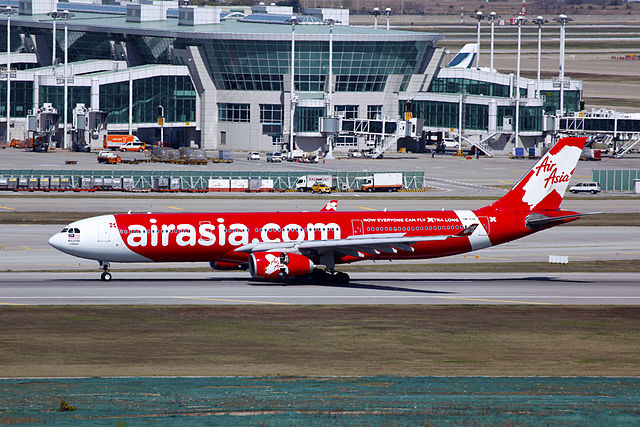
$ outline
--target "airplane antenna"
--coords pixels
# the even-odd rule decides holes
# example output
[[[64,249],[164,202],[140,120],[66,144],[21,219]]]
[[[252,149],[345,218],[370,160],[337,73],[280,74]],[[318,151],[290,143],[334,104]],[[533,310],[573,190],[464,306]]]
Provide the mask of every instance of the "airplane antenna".
[[[131,210],[129,210],[127,214],[131,214]]]
[[[383,212],[387,212],[387,208],[386,206],[383,210]]]

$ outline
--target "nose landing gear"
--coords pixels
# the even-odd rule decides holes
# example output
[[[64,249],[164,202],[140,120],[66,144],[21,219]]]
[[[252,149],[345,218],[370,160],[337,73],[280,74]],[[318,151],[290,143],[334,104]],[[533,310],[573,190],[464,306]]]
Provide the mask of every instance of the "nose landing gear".
[[[100,266],[103,270],[103,272],[100,277],[102,281],[109,281],[112,279],[112,275],[109,271],[110,266],[109,262],[101,261],[100,262]]]

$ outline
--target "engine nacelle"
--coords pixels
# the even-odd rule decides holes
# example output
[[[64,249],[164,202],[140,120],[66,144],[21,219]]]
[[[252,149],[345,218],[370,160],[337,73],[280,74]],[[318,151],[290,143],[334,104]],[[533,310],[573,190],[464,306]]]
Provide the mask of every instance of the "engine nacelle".
[[[310,259],[303,255],[284,252],[257,252],[251,254],[249,258],[249,269],[250,273],[253,278],[275,279],[283,279],[289,277],[301,276],[309,274],[313,271],[315,265]]]

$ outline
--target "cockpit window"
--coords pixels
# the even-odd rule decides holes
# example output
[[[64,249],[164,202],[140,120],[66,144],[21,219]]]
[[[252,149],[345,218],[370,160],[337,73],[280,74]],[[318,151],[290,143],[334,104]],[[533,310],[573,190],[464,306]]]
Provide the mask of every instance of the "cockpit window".
[[[65,227],[65,228],[62,229],[61,233],[64,233],[68,231],[69,229]]]
[[[74,228],[72,229],[69,230],[72,231],[75,233],[80,233],[80,230],[77,228]]]

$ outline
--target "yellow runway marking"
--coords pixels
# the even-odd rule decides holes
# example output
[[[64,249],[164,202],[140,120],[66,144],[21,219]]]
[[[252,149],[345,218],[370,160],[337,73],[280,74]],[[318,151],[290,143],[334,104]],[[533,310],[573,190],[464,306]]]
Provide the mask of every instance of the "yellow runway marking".
[[[177,210],[183,210],[183,208],[172,206],[166,206],[169,208]]]
[[[542,305],[556,305],[551,303],[533,302],[523,301],[499,300],[485,299],[475,298],[453,297],[446,297],[440,296],[439,298],[444,299],[459,300],[474,301],[485,302],[502,303],[519,304]]]
[[[497,257],[487,257],[476,255],[465,255],[462,257],[467,258],[471,258],[489,260],[496,260],[507,261],[512,259],[513,258]]]
[[[640,255],[640,252],[624,252],[621,254],[628,255]]]
[[[10,303],[4,303],[0,302],[0,306],[23,306],[27,304]]]
[[[373,211],[376,209],[365,207],[359,207],[360,209]]]
[[[195,300],[216,301],[224,302],[245,303],[252,303],[272,305],[294,305],[290,303],[274,302],[259,301],[249,300],[239,300],[227,299],[209,298],[187,297],[177,297],[183,299]]]
[[[499,180],[496,182],[507,184],[512,184],[512,182],[507,181],[503,181]]]
[[[1,210],[2,209],[9,210],[15,210],[15,208],[8,207],[3,205],[0,205]]]

